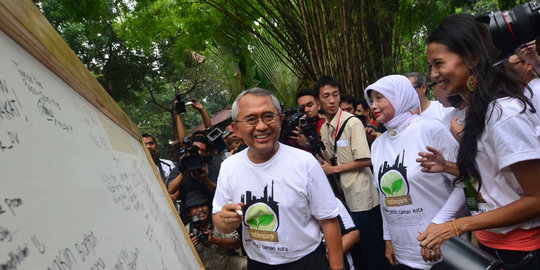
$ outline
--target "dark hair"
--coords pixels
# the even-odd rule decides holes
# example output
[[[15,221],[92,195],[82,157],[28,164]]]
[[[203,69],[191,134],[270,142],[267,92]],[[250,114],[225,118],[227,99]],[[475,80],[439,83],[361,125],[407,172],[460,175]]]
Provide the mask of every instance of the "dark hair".
[[[533,104],[523,94],[523,85],[512,68],[506,63],[493,67],[492,64],[499,54],[492,41],[487,25],[476,21],[472,15],[464,14],[456,14],[446,17],[428,37],[427,41],[428,45],[433,42],[445,45],[447,49],[459,55],[468,61],[473,66],[471,72],[477,78],[477,86],[475,91],[470,94],[467,101],[468,105],[462,139],[459,148],[457,163],[460,175],[454,183],[462,182],[470,176],[474,177],[477,181],[482,181],[475,165],[475,160],[478,150],[478,141],[485,129],[485,124],[492,115],[495,109],[501,110],[500,106],[496,104],[489,113],[488,108],[490,102],[503,97],[512,97],[520,100],[524,106],[523,113],[529,105],[534,112]]]
[[[368,104],[367,101],[363,100],[362,99],[359,103],[359,105],[361,105],[364,111],[365,110],[370,110],[371,112],[371,109]]]
[[[362,115],[356,115],[357,118],[360,119],[360,120],[365,128],[366,126],[367,128],[367,120],[366,116]]]
[[[315,98],[316,98],[314,94],[314,93],[313,89],[308,88],[304,88],[299,91],[298,92],[296,96],[296,100],[297,100],[301,97],[306,96],[311,96]]]
[[[354,110],[356,110],[356,106],[358,103],[354,97],[352,95],[348,94],[342,94],[344,95],[340,95],[340,103],[343,102],[347,102],[354,106]]]
[[[191,137],[192,144],[193,142],[197,142],[205,144],[208,149],[210,146],[209,142],[204,132],[205,131],[196,131]]]
[[[157,144],[157,140],[151,135],[146,133],[143,133],[142,136],[144,138],[152,138],[155,144]]]
[[[341,83],[336,79],[330,76],[325,75],[321,77],[315,82],[315,84],[313,90],[315,98],[319,98],[320,88],[327,85],[331,86],[336,87],[341,91]]]

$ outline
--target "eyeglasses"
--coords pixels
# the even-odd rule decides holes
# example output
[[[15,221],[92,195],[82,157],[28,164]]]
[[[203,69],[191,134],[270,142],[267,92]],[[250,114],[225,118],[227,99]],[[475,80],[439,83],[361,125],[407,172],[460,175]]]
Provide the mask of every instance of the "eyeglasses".
[[[265,124],[269,125],[275,123],[276,121],[277,114],[271,113],[264,113],[260,118],[255,116],[249,116],[247,117],[243,120],[237,120],[237,122],[242,122],[248,127],[254,127],[259,123],[259,119],[261,119]]]

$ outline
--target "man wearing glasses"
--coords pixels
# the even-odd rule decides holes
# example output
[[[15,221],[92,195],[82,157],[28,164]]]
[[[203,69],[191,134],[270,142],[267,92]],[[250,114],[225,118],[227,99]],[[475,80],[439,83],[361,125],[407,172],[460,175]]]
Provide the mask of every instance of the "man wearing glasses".
[[[222,163],[213,204],[213,220],[217,229],[227,234],[242,225],[242,243],[248,257],[248,269],[322,269],[343,269],[343,255],[339,224],[337,218],[339,207],[328,183],[325,174],[315,158],[308,152],[285,145],[278,142],[282,119],[279,102],[269,91],[257,87],[243,92],[237,97],[232,106],[233,130],[249,147],[241,152],[228,158]],[[328,251],[328,263],[324,247],[321,243],[321,229],[324,234]]]
[[[429,100],[427,97],[427,93],[428,89],[426,76],[417,72],[411,72],[403,75],[410,80],[417,93],[418,94],[421,106],[421,114],[424,116],[428,116],[442,121],[445,115],[450,112],[453,108],[445,108],[440,102],[436,101]]]

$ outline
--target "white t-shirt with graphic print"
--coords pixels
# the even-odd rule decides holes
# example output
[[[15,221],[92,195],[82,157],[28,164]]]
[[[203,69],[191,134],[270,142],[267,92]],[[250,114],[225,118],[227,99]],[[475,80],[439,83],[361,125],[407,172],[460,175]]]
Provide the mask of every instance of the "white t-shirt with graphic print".
[[[413,120],[409,126],[402,132],[392,137],[388,132],[383,133],[372,145],[372,159],[375,184],[381,193],[381,210],[383,219],[384,239],[392,242],[397,259],[401,263],[417,269],[430,269],[434,262],[424,262],[421,256],[420,246],[417,240],[418,232],[425,231],[431,222],[438,224],[449,221],[454,217],[461,214],[465,205],[465,197],[462,187],[453,188],[451,176],[440,173],[427,173],[421,172],[421,167],[416,161],[419,152],[426,152],[426,145],[439,149],[447,160],[454,161],[456,155],[457,143],[453,138],[449,130],[438,121],[420,116]]]
[[[310,153],[280,143],[278,152],[269,160],[260,164],[256,164],[250,161],[247,154],[249,148],[223,161],[218,179],[216,191],[213,202],[213,214],[220,212],[223,206],[229,202],[237,203],[244,202],[244,221],[242,225],[242,240],[244,248],[249,258],[256,261],[272,265],[283,264],[295,261],[314,251],[321,243],[322,235],[318,221],[337,217],[339,208],[325,174],[317,160]]]
[[[479,191],[486,203],[478,203],[479,211],[472,211],[472,215],[499,208],[523,197],[524,193],[509,166],[521,161],[536,159],[540,159],[540,121],[537,115],[527,110],[523,114],[523,104],[516,99],[508,98],[502,98],[492,102],[488,110],[488,114],[496,101],[502,111],[496,108],[486,125],[485,129],[478,143],[478,152],[475,161],[481,177],[482,184]],[[497,233],[507,233],[517,228],[530,229],[540,226],[540,216],[516,225],[490,229],[488,230]]]

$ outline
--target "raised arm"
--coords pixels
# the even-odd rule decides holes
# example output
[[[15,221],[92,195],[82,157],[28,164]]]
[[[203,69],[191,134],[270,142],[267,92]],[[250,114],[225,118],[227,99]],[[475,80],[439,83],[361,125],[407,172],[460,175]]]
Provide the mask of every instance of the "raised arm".
[[[196,109],[201,114],[202,118],[205,128],[210,128],[213,126],[209,115],[202,104],[196,99],[193,99],[195,98],[189,100],[194,103],[192,105],[194,109]]]
[[[184,147],[185,149],[185,145],[183,142],[184,137],[186,136],[186,132],[184,124],[182,118],[181,113],[175,110],[174,113],[175,114],[176,130],[178,135],[178,139],[183,149]],[[175,106],[178,101],[179,100],[176,100],[175,99],[174,104]]]

